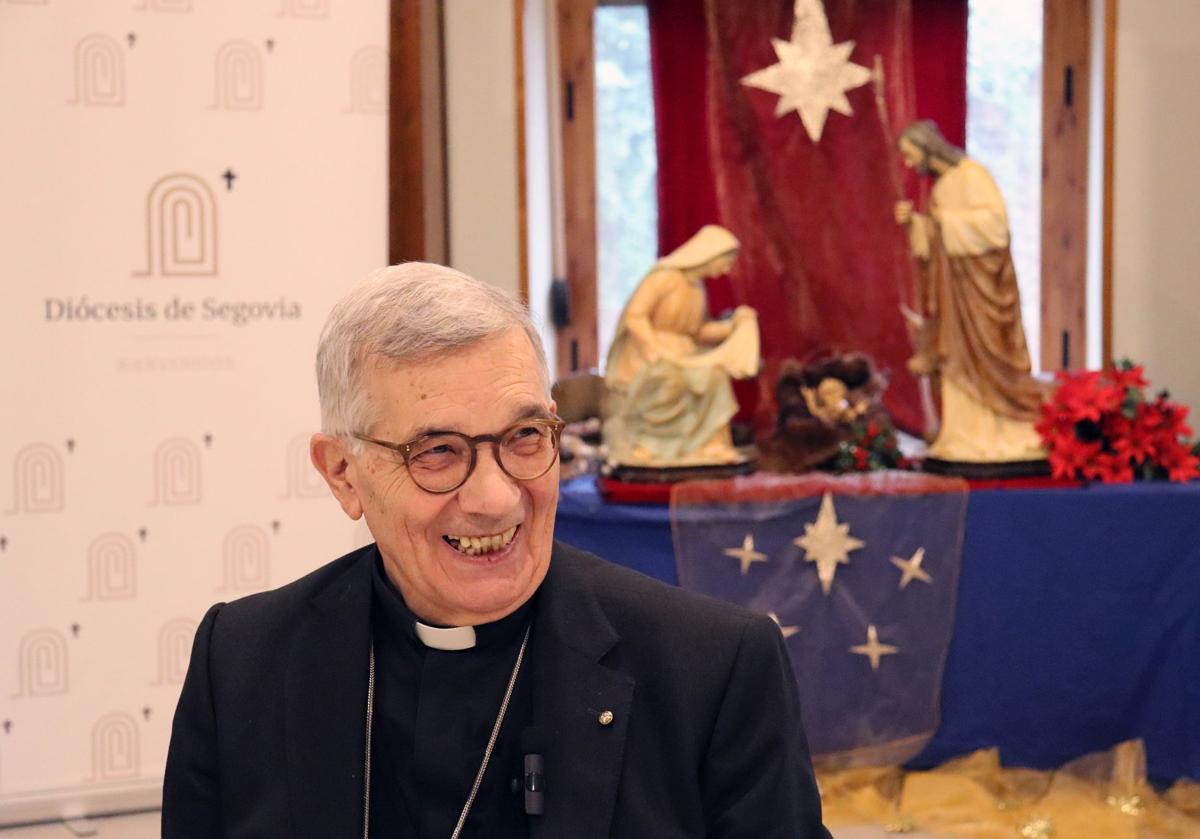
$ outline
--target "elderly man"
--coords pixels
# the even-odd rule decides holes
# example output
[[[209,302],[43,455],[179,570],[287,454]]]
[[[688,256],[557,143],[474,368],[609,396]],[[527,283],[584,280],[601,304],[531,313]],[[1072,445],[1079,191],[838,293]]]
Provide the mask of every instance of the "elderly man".
[[[283,588],[212,607],[200,625],[174,723],[163,796],[164,837],[543,837],[557,839],[616,837],[825,837],[788,657],[776,625],[768,618],[669,587],[552,541],[558,490],[558,432],[540,340],[524,308],[487,285],[440,266],[411,263],[382,270],[335,306],[321,338],[317,362],[323,431],[311,439],[312,460],[348,516],[365,519],[376,541]]]

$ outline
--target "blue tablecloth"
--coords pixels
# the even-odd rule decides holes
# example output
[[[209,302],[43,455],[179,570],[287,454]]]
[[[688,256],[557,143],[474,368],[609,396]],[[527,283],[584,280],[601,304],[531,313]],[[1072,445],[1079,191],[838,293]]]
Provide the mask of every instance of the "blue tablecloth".
[[[915,765],[927,766],[978,748],[998,746],[1004,763],[1050,769],[1083,754],[1138,736],[1145,741],[1151,778],[1163,781],[1185,776],[1200,780],[1200,482],[1187,485],[1141,484],[1080,489],[979,491],[972,494],[968,506],[956,623],[943,680],[940,728]],[[666,581],[678,583],[667,506],[605,504],[590,478],[565,483],[558,510],[557,538]]]

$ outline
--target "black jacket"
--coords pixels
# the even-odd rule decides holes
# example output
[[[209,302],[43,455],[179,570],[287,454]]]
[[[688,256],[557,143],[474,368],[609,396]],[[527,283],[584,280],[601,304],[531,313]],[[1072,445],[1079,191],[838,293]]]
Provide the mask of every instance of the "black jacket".
[[[801,721],[794,678],[780,632],[769,618],[656,581],[559,543],[537,600],[529,652],[534,723],[543,734],[546,778],[545,814],[531,817],[531,836],[540,839],[731,837],[827,839]],[[284,587],[211,608],[199,628],[174,721],[163,793],[163,837],[302,837],[344,839],[363,836],[366,705],[373,545],[341,558]],[[601,712],[611,711],[611,724],[600,725]]]

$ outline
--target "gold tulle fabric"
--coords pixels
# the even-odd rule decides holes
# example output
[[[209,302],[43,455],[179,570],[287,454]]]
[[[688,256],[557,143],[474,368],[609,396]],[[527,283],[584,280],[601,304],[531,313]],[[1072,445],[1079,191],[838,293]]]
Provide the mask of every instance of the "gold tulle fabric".
[[[831,772],[818,771],[826,824],[831,828],[869,824],[897,834],[919,831],[936,836],[974,839],[1200,839],[1200,784],[1183,780],[1161,795],[1146,781],[1144,749],[1140,740],[1122,743],[1110,750],[1081,757],[1054,772],[1002,767],[996,749],[982,750],[927,771],[906,772],[897,767],[860,768]]]

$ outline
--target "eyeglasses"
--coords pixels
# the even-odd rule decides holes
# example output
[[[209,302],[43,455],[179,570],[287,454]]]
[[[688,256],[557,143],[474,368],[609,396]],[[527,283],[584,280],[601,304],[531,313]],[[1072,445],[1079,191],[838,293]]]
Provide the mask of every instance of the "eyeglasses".
[[[351,434],[355,438],[400,453],[411,477],[418,487],[433,494],[449,493],[461,487],[473,472],[476,465],[478,445],[493,442],[496,461],[505,474],[518,481],[529,481],[540,477],[550,470],[558,456],[560,434],[566,423],[558,419],[533,418],[520,421],[499,434],[470,436],[454,432],[442,432],[426,435],[405,443],[396,444],[357,433]]]

